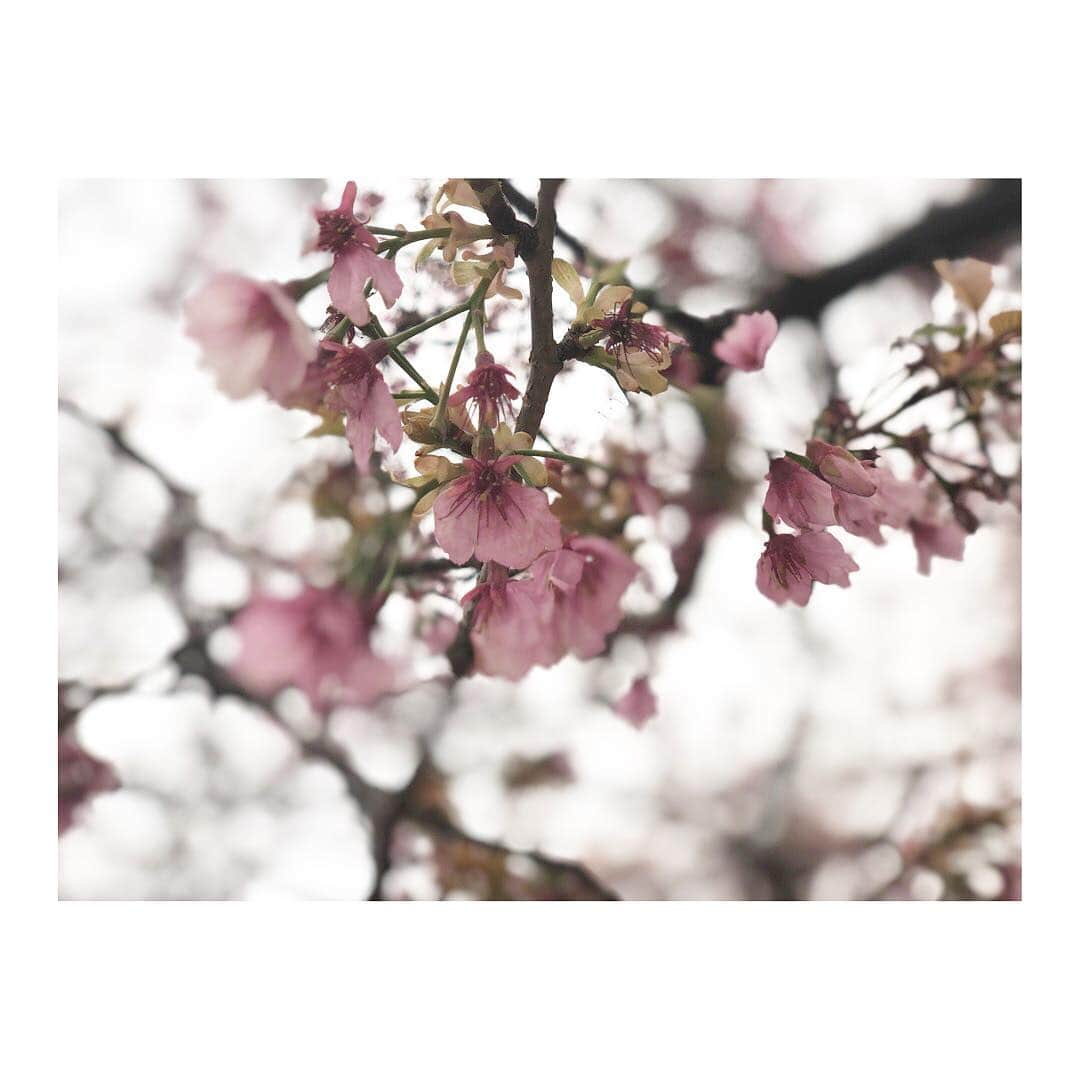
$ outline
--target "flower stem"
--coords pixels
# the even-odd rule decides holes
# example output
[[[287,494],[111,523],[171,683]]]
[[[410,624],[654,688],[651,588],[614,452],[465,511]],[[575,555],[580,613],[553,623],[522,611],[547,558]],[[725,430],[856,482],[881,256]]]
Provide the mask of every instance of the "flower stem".
[[[396,348],[406,341],[427,331],[435,326],[469,310],[474,302],[470,299],[397,334],[388,337],[387,341],[392,348]]]
[[[340,344],[344,339],[348,331],[353,325],[351,321],[348,317],[343,316],[341,319],[330,332],[326,334],[324,340],[335,342]]]
[[[315,288],[325,283],[328,279],[331,271],[331,267],[327,267],[305,278],[294,279],[284,283],[283,287],[294,300],[298,301]]]
[[[403,246],[422,240],[449,237],[451,230],[448,228],[420,230],[402,233],[396,231],[377,229],[368,229],[377,235],[389,235],[389,238],[378,245],[377,252],[381,254],[388,251],[395,255]]]
[[[516,455],[538,457],[554,459],[586,468],[596,468],[612,474],[617,474],[618,470],[611,466],[590,459],[567,454],[555,450],[547,451],[532,449],[528,450],[515,450],[509,451]]]
[[[497,264],[493,263],[491,268],[483,276],[471,295],[467,305],[467,315],[456,345],[448,373],[442,387],[442,391],[431,426],[441,439],[446,437],[446,413],[448,402],[462,351],[473,323],[482,324],[484,317],[483,305],[486,293],[492,279],[497,271]],[[482,348],[482,328],[478,337]]]
[[[438,396],[435,392],[397,347],[391,343],[390,348],[390,356],[394,361],[421,389],[425,398],[434,403],[438,401]],[[386,334],[377,317],[372,315],[368,324],[363,328],[363,332],[368,336],[374,339],[385,339],[389,342],[393,341]]]
[[[470,306],[457,341],[449,370],[445,379],[433,419],[430,426],[435,433],[441,438],[446,438],[446,415],[449,399],[461,354],[469,333],[473,317],[473,310]]]

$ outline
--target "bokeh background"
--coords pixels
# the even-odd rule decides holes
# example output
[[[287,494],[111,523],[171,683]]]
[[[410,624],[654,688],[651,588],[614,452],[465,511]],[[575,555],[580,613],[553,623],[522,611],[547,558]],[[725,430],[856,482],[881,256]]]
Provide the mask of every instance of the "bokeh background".
[[[728,462],[746,494],[712,534],[699,575],[673,631],[648,641],[617,637],[608,656],[584,664],[571,658],[514,684],[478,677],[451,683],[444,658],[415,644],[413,604],[394,596],[381,613],[375,647],[400,665],[402,692],[368,709],[337,709],[326,731],[348,767],[304,749],[325,733],[297,690],[275,699],[274,716],[222,688],[211,672],[236,647],[225,624],[256,587],[285,587],[298,576],[326,584],[345,538],[339,523],[316,516],[311,491],[328,469],[350,460],[344,439],[303,439],[311,418],[259,398],[234,403],[219,393],[181,329],[180,302],[218,268],[281,281],[314,273],[325,260],[300,254],[312,207],[343,181],[73,181],[62,185],[60,209],[59,503],[60,727],[115,770],[120,786],[95,796],[59,840],[59,894],[65,898],[369,898],[377,876],[370,821],[357,804],[348,776],[393,792],[428,761],[462,834],[449,845],[406,822],[395,830],[382,898],[523,898],[576,893],[545,860],[572,861],[623,899],[1019,898],[1019,515],[1008,505],[970,539],[962,563],[935,561],[930,577],[917,576],[911,541],[895,533],[884,548],[844,536],[860,567],[849,590],[819,588],[806,610],[774,607],[753,586],[767,451],[801,447],[814,416],[833,392],[885,403],[900,360],[890,343],[951,310],[952,299],[923,261],[860,282],[805,318],[786,318],[763,373],[729,380],[725,392],[734,426]],[[568,181],[559,197],[560,224],[606,258],[631,258],[628,275],[701,317],[753,301],[781,282],[844,265],[921,221],[934,206],[960,206],[987,188],[977,181]],[[557,381],[544,427],[561,448],[586,455],[614,432],[678,477],[701,445],[694,415],[675,389],[650,402],[647,425],[597,371],[572,369]],[[669,551],[686,526],[675,512],[631,523],[644,576],[626,597],[629,614],[651,611],[675,581]],[[994,307],[1019,306],[1020,252],[1014,221],[984,221],[969,252],[999,265]],[[362,188],[382,195],[378,223],[416,225],[439,182],[356,177]],[[488,342],[497,359],[523,372],[528,350],[525,306],[506,305]],[[613,714],[610,704],[641,671],[650,671],[660,711],[640,732]],[[433,308],[454,294],[439,263],[407,279],[401,308]],[[437,382],[457,326],[425,336],[413,360]],[[300,310],[317,326],[325,301],[310,296]]]

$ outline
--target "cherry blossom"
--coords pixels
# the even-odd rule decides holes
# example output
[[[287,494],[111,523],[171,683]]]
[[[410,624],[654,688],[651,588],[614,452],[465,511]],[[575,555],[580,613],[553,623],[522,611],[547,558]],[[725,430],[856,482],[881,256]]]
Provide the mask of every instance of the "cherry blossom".
[[[917,554],[918,573],[929,576],[932,556],[958,561],[962,560],[967,533],[958,523],[952,520],[940,523],[923,520],[912,520],[909,525]]]
[[[873,469],[864,469],[859,459],[842,447],[833,445],[818,439],[812,439],[807,443],[806,455],[824,479],[835,488],[855,496],[868,497],[876,491],[877,483]]]
[[[520,397],[520,393],[511,381],[513,377],[508,368],[495,362],[491,353],[484,351],[477,355],[475,368],[468,376],[464,385],[449,396],[448,403],[456,408],[466,408],[471,405],[476,416],[478,425],[494,429],[501,419],[511,416],[511,402]]]
[[[529,569],[537,595],[551,602],[550,614],[552,662],[569,652],[582,659],[598,655],[605,648],[607,636],[616,628],[622,617],[621,598],[638,573],[637,563],[610,541],[597,536],[574,536],[560,549],[541,556]]]
[[[282,286],[269,282],[259,282],[237,274],[221,273],[213,277],[185,303],[186,333],[203,348],[202,362],[214,375],[220,389],[231,398],[240,399],[262,389],[279,401],[284,401],[302,382],[308,365],[316,357],[316,348],[310,332],[298,315],[295,303]]]
[[[508,579],[506,568],[497,563],[488,563],[486,579],[463,597],[462,606],[467,609],[472,603],[470,637],[474,652],[474,667],[477,672],[518,681],[534,666],[548,666],[551,662],[550,634],[542,604],[530,582],[520,579]]]
[[[764,501],[764,509],[776,520],[780,520],[794,528],[803,529],[821,528],[836,523],[831,486],[816,476],[808,469],[787,457],[772,460],[766,479],[770,482]]]
[[[493,560],[511,568],[525,568],[545,551],[558,547],[561,541],[560,524],[552,513],[543,491],[523,484],[512,475],[513,466],[524,458],[516,454],[499,454],[490,451],[463,461],[464,473],[445,487],[434,501],[435,540],[459,566],[475,557],[481,561]]]
[[[350,444],[358,470],[364,474],[368,474],[376,429],[395,452],[401,445],[403,428],[397,405],[378,367],[379,362],[386,354],[386,346],[376,340],[366,347],[325,342],[322,347],[332,357],[324,370],[328,388],[324,401],[330,408],[338,408],[346,414],[345,434]]]
[[[640,677],[635,680],[627,691],[613,706],[615,713],[625,719],[634,727],[639,729],[657,713],[657,700],[647,677]]]
[[[400,296],[403,287],[393,263],[377,255],[378,241],[354,213],[357,187],[352,180],[346,184],[339,207],[329,210],[315,208],[314,213],[319,233],[310,248],[332,252],[334,259],[327,286],[331,302],[356,325],[363,326],[370,321],[370,311],[365,293],[368,282],[372,282],[387,307],[392,306]]]
[[[238,683],[256,695],[269,696],[288,686],[296,686],[306,694],[316,708],[323,709],[340,704],[367,705],[395,686],[394,666],[373,653],[368,641],[369,623],[362,599],[341,588],[320,589],[307,585],[297,596],[285,599],[258,593],[230,624],[239,639],[240,651],[229,672]]]
[[[859,568],[836,538],[825,532],[808,532],[797,535],[778,534],[769,538],[757,564],[757,587],[764,595],[780,605],[789,600],[799,606],[805,606],[809,599],[814,581],[848,587],[850,583],[849,574]]]
[[[719,341],[714,344],[713,353],[719,360],[743,371],[749,372],[760,370],[764,365],[767,352],[778,334],[778,324],[774,315],[768,311],[739,314]]]

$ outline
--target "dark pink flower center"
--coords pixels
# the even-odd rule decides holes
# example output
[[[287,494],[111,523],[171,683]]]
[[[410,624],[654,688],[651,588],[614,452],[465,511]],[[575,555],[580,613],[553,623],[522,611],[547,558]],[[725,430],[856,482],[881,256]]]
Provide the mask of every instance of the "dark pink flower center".
[[[605,332],[607,339],[603,348],[610,354],[624,357],[628,351],[641,351],[654,360],[659,359],[668,341],[668,334],[662,327],[645,323],[638,319],[633,318],[630,312],[631,301],[627,300],[619,308],[614,310],[605,318],[593,320],[592,326]]]
[[[324,360],[326,380],[328,384],[339,385],[359,382],[370,379],[378,374],[378,364],[386,352],[385,348],[380,348],[380,343],[376,342],[366,347],[352,345],[324,344],[323,348],[331,355]]]
[[[316,215],[319,230],[317,244],[319,249],[338,254],[358,243],[357,234],[361,224],[355,215],[335,209],[327,211],[319,211]]]
[[[467,482],[447,509],[448,514],[455,515],[462,513],[478,501],[482,500],[499,515],[504,523],[509,525],[511,513],[523,520],[524,514],[513,499],[505,497],[507,485],[515,483],[504,472],[493,465],[496,458],[485,461],[470,461],[465,463],[468,469]]]
[[[799,581],[809,574],[805,560],[798,550],[793,537],[777,537],[769,543],[768,555],[773,576],[782,588],[788,588],[790,580]]]

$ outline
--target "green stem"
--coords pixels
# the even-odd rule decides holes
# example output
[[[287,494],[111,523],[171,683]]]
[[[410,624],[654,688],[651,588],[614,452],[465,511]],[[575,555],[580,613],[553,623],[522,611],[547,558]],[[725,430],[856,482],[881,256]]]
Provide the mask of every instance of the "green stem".
[[[516,455],[556,459],[567,463],[589,468],[596,468],[612,474],[617,474],[618,470],[608,465],[589,459],[567,454],[557,451],[547,451],[532,449],[528,450],[515,450],[509,451]]]
[[[391,250],[395,255],[403,246],[423,240],[449,237],[451,230],[447,228],[419,230],[403,233],[394,231],[377,229],[368,229],[378,235],[389,235],[391,238],[379,244],[377,251],[380,254]]]
[[[325,283],[328,279],[332,268],[327,267],[305,278],[289,280],[282,286],[294,300],[298,301],[315,288]]]
[[[433,403],[437,402],[438,396],[403,354],[397,349],[396,345],[391,344],[389,356],[423,391],[423,396]],[[390,340],[386,334],[377,317],[372,315],[370,321],[363,329],[364,333],[371,338]]]
[[[474,311],[473,326],[475,334],[477,351],[478,354],[486,351],[484,331],[484,324],[485,318],[483,306],[481,303]]]
[[[343,316],[333,329],[325,336],[324,340],[335,342],[340,344],[344,339],[348,331],[353,325],[351,321],[348,317]]]
[[[492,264],[492,268],[483,276],[474,290],[468,302],[468,312],[457,343],[449,371],[443,384],[442,391],[432,423],[433,430],[443,439],[446,435],[446,410],[461,354],[471,326],[473,322],[482,323],[484,318],[484,301],[487,290],[497,270],[497,264]],[[482,328],[478,339],[482,345]]]
[[[406,341],[427,331],[435,326],[469,310],[474,302],[470,299],[397,334],[391,336],[386,339],[392,348],[396,348]]]
[[[446,414],[450,395],[462,351],[468,336],[473,316],[473,310],[470,306],[463,324],[453,355],[450,367],[443,385],[434,416],[431,423],[431,427],[440,438],[446,438]]]

